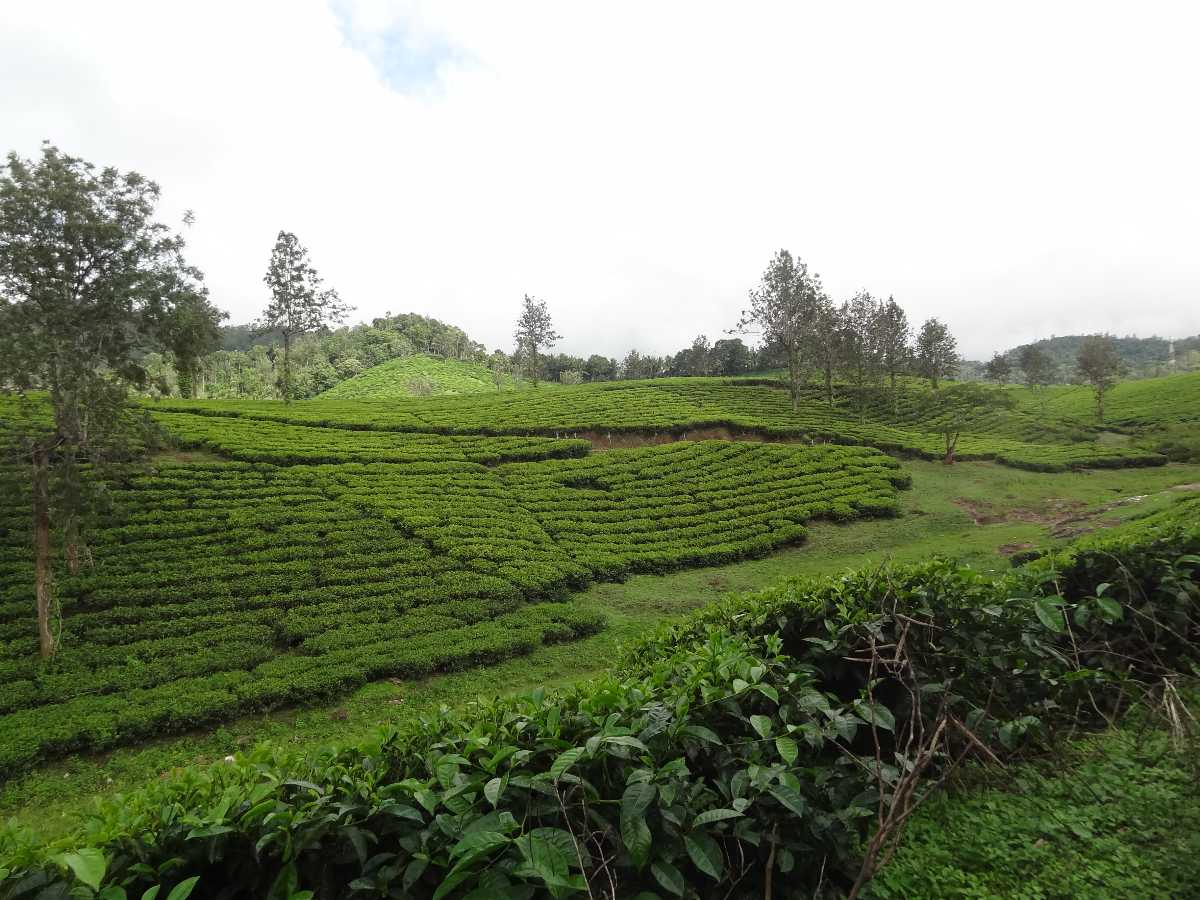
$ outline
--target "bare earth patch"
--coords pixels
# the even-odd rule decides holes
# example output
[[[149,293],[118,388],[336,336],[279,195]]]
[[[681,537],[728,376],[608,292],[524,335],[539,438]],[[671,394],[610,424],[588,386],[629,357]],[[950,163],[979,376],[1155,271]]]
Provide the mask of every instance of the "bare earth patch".
[[[1014,555],[1019,552],[1033,549],[1037,546],[1031,542],[1021,542],[1002,545],[996,549],[1000,555],[1007,557]]]
[[[982,526],[995,524],[1026,523],[1044,526],[1053,538],[1071,538],[1104,527],[1120,524],[1118,520],[1100,518],[1103,514],[1118,507],[1140,502],[1144,497],[1130,497],[1110,503],[1088,512],[1086,502],[1059,498],[1048,498],[1042,507],[1020,507],[1009,509],[1000,509],[988,502],[961,498],[956,499],[953,503],[969,513],[976,525]],[[1024,545],[1012,545],[1014,552],[1030,548]]]

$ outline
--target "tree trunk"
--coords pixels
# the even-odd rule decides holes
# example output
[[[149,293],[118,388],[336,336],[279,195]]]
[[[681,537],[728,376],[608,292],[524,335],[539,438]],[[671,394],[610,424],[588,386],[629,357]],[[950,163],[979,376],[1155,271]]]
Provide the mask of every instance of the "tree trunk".
[[[287,332],[283,332],[283,397],[285,404],[290,404],[291,400],[290,346],[290,336]]]
[[[40,447],[33,452],[33,501],[32,505],[35,559],[36,604],[40,651],[42,658],[50,657],[55,652],[55,641],[50,622],[52,603],[51,570],[49,466],[48,452]]]
[[[827,404],[831,409],[833,406],[833,390],[832,367],[827,363],[824,368],[825,392],[826,394]]]
[[[953,465],[955,461],[955,453],[958,436],[957,432],[952,435],[948,432],[946,435],[946,452],[943,461],[945,465]]]
[[[1097,396],[1097,411],[1098,423],[1104,423],[1104,391],[1098,388],[1096,392]]]
[[[78,574],[81,567],[80,554],[80,536],[78,522],[74,515],[70,515],[63,528],[63,552],[67,565],[68,573],[73,576]]]
[[[181,399],[192,399],[194,394],[194,381],[193,366],[190,360],[179,360],[178,365],[177,378]]]
[[[797,413],[799,409],[799,391],[800,387],[799,382],[800,378],[799,365],[799,355],[797,350],[791,349],[788,354],[789,372],[789,384],[791,399],[792,412]]]

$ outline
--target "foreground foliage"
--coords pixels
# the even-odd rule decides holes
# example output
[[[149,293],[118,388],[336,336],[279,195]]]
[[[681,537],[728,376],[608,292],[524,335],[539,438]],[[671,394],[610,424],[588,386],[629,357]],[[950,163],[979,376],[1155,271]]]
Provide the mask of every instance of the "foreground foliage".
[[[994,580],[946,562],[787,583],[776,589],[733,599],[649,638],[630,653],[620,675],[581,686],[563,695],[534,694],[443,713],[367,746],[331,750],[315,759],[268,748],[110,802],[75,837],[47,849],[22,833],[8,835],[2,897],[33,896],[47,886],[74,884],[80,896],[133,897],[152,884],[177,885],[199,877],[196,896],[471,897],[606,895],[689,896],[762,895],[772,880],[777,897],[843,889],[856,877],[862,836],[917,763],[906,736],[939,720],[938,760],[986,746],[989,753],[1012,754],[1112,712],[1131,694],[1197,662],[1200,529],[1194,500]]]

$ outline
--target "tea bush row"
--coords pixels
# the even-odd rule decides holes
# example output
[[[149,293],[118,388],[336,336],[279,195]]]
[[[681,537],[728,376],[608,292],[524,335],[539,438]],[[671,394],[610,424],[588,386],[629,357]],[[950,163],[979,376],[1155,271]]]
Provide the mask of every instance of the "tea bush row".
[[[512,616],[539,616],[537,603],[558,601],[597,578],[621,578],[632,572],[709,563],[759,554],[802,536],[804,520],[819,515],[878,515],[893,512],[895,486],[905,482],[894,461],[875,450],[709,443],[488,468],[468,461],[285,466],[262,463],[163,463],[112,470],[106,485],[111,506],[87,533],[95,567],[59,576],[56,591],[62,606],[61,648],[49,665],[36,659],[31,572],[26,544],[28,508],[15,500],[0,508],[0,673],[8,685],[0,704],[0,771],[57,753],[136,740],[146,728],[183,728],[196,717],[144,717],[138,710],[190,685],[203,693],[214,678],[238,700],[205,707],[204,721],[263,705],[305,702],[317,693],[342,689],[371,673],[398,674],[459,633],[470,638],[470,652],[452,653],[446,664],[501,657],[512,642],[491,624]],[[569,483],[574,466],[586,480],[602,472],[622,485],[585,508],[560,509],[554,530],[546,528],[533,506],[544,501],[547,482],[536,475],[541,465]],[[599,627],[590,619],[566,625],[561,619],[537,624],[542,639],[564,639]],[[601,523],[606,517],[626,520],[589,535],[562,529],[563,514]],[[47,725],[45,741],[34,740],[37,722],[88,722],[80,733]],[[532,625],[512,647],[528,648]],[[552,481],[550,486],[569,495],[577,491]]]
[[[520,460],[532,460],[585,455],[591,448],[586,441],[524,436],[452,436],[423,432],[349,431],[337,428],[309,427],[237,418],[232,419],[167,412],[155,414],[156,420],[167,429],[181,446],[204,448],[242,461],[267,462],[283,465],[353,462],[370,463],[411,463],[445,461],[467,461],[486,464]]]
[[[72,749],[105,746],[136,739],[148,729],[187,728],[264,704],[306,702],[314,690],[337,691],[369,677],[471,663],[529,649],[537,637],[562,639],[598,628],[595,617],[546,619],[525,601],[563,595],[570,561],[541,533],[546,557],[567,564],[540,579],[522,573],[517,585],[459,546],[453,555],[433,547],[380,512],[388,497],[409,496],[420,490],[445,498],[457,495],[464,511],[498,484],[486,468],[465,463],[392,466],[281,467],[230,463],[132,468],[109,484],[111,528],[97,527],[88,532],[96,567],[58,580],[63,616],[62,648],[50,665],[38,662],[32,624],[33,588],[25,544],[29,512],[18,504],[0,510],[4,566],[0,570],[0,674],[7,679],[0,710],[0,771]],[[234,701],[215,702],[201,717],[149,715],[143,708],[170,709],[164,698],[233,676],[250,679]],[[357,627],[355,659],[345,659],[336,631]],[[527,523],[510,522],[510,535],[529,530]]]
[[[1104,428],[1142,429],[1200,422],[1200,371],[1157,378],[1132,380],[1118,383],[1106,395]],[[1094,391],[1088,385],[1056,385],[1037,391],[1017,388],[1017,394],[1021,399],[1021,408],[1037,413],[1042,410],[1063,420],[1079,422],[1097,426]]]
[[[496,377],[488,367],[479,363],[418,354],[385,361],[339,383],[320,395],[322,399],[370,400],[392,400],[416,395],[414,381],[426,382],[437,394],[472,394],[497,391]],[[498,386],[506,391],[514,388],[514,378],[506,373],[501,373]]]
[[[873,823],[880,789],[891,792],[914,759],[901,740],[908,727],[946,713],[965,726],[950,728],[929,772],[961,752],[1009,756],[1096,723],[1138,692],[1200,664],[1200,524],[1182,507],[995,579],[943,560],[821,579],[790,580],[771,590],[733,598],[648,638],[610,676],[565,691],[483,702],[383,733],[373,743],[316,754],[261,748],[232,762],[195,770],[107,802],[78,833],[48,847],[17,831],[5,837],[8,898],[71,886],[78,896],[135,897],[155,883],[169,887],[198,878],[198,890],[226,897],[570,897],[602,894],[629,897],[795,896],[844,891],[858,874],[862,841]],[[908,665],[872,680],[867,668],[847,661],[903,642]],[[894,679],[901,670],[927,699],[918,708]]]
[[[598,384],[548,390],[411,401],[398,404],[307,402],[283,411],[277,405],[208,401],[162,407],[204,413],[210,416],[283,420],[299,425],[454,435],[541,435],[561,438],[637,433],[682,433],[718,427],[775,439],[871,446],[888,451],[938,460],[943,454],[943,438],[936,432],[941,422],[924,416],[920,399],[923,389],[906,386],[895,409],[888,391],[873,389],[861,415],[852,397],[829,408],[820,398],[819,387],[807,388],[800,409],[794,413],[786,390],[755,383],[692,378]],[[1096,443],[1089,428],[1075,422],[1049,421],[1019,410],[966,416],[957,454],[963,459],[992,459],[1007,465],[1036,470],[1063,471],[1076,468],[1163,464],[1165,458],[1149,450]]]
[[[760,554],[805,537],[804,523],[816,517],[850,519],[861,514],[883,516],[896,514],[895,490],[911,483],[894,459],[872,449],[831,447],[798,448],[780,445],[711,441],[599,453],[577,462],[505,465],[496,471],[524,507],[572,558],[585,564],[601,578],[622,577],[630,572],[659,571],[684,565],[718,564]]]
[[[140,667],[129,667],[117,685],[84,671],[64,676],[55,702],[0,715],[0,774],[7,775],[42,759],[82,750],[100,750],[141,739],[194,729],[238,715],[300,701],[309,702],[350,690],[369,681],[391,676],[410,678],[486,664],[529,652],[546,641],[572,640],[600,629],[599,616],[564,604],[536,604],[470,625],[439,620],[436,630],[406,635],[402,642],[383,630],[373,641],[347,648],[337,647],[319,655],[263,653],[248,645],[219,645],[162,674],[163,682],[138,677]]]

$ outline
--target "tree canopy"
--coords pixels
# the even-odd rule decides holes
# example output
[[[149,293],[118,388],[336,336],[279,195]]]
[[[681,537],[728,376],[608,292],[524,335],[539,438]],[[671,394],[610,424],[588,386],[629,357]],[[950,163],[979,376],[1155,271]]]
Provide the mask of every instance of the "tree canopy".
[[[11,152],[0,175],[0,384],[20,392],[45,391],[53,420],[47,427],[27,432],[18,445],[32,472],[32,505],[39,640],[43,656],[53,652],[56,640],[51,630],[51,534],[54,514],[68,564],[74,569],[83,557],[79,527],[88,491],[81,456],[95,464],[128,448],[130,417],[125,403],[129,387],[146,383],[145,357],[150,350],[165,349],[189,359],[213,344],[219,313],[208,303],[201,273],[183,259],[184,239],[154,217],[161,194],[158,185],[137,173],[97,167],[46,143],[38,159],[26,160]],[[51,491],[57,483],[56,502],[51,509]]]
[[[538,383],[541,365],[541,348],[552,348],[562,336],[554,330],[546,302],[526,294],[523,299],[521,312],[514,331],[516,346],[515,354],[535,388]]]
[[[819,275],[809,272],[807,264],[782,248],[772,257],[757,286],[749,294],[750,305],[742,314],[738,324],[739,330],[756,330],[765,342],[779,348],[786,355],[789,388],[794,409],[798,408],[801,387],[812,362],[812,349],[817,340],[817,323],[818,309],[823,293]]]
[[[931,387],[938,389],[940,381],[957,373],[959,365],[956,340],[950,333],[946,325],[936,318],[930,318],[923,323],[917,337],[915,350],[917,370],[924,377],[929,380]]]
[[[352,308],[341,301],[335,289],[325,287],[322,278],[310,261],[308,251],[293,233],[280,231],[271,255],[269,266],[263,280],[271,291],[271,300],[255,326],[257,333],[277,332],[282,336],[283,354],[281,394],[286,404],[293,398],[290,362],[291,341],[296,335],[313,332],[330,324],[343,322]]]
[[[1115,385],[1123,370],[1123,364],[1115,343],[1111,337],[1104,335],[1092,335],[1084,339],[1080,346],[1076,359],[1076,368],[1080,376],[1092,386],[1096,398],[1097,420],[1102,423],[1104,419],[1104,396]]]

